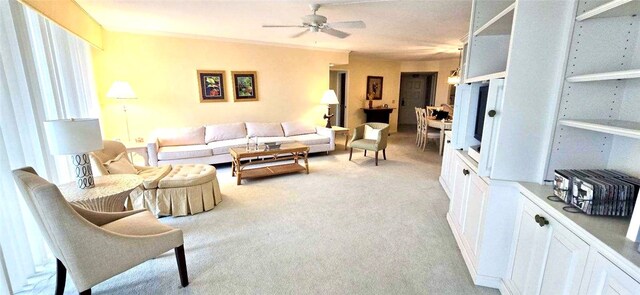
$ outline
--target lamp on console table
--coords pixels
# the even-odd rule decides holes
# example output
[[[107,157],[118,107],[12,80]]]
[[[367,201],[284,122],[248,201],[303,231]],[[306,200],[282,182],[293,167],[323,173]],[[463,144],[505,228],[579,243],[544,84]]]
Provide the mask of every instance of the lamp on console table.
[[[332,90],[326,90],[324,94],[321,101],[321,104],[325,104],[328,106],[328,110],[327,114],[326,114],[322,117],[327,120],[326,128],[331,128],[331,125],[330,120],[334,115],[335,114],[331,114],[331,105],[338,105],[339,103],[336,93]]]
[[[47,140],[51,154],[56,155],[72,155],[72,161],[74,165],[78,188],[83,189],[93,188],[95,186],[92,172],[90,159],[87,153],[93,151],[102,149],[103,145],[100,127],[98,119],[65,119],[63,120],[53,120],[44,122]]]

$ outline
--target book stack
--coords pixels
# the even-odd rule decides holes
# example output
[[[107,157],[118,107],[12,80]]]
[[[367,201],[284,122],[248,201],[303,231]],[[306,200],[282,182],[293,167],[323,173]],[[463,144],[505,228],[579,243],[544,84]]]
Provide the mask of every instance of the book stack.
[[[631,216],[640,188],[640,179],[625,174],[614,170],[555,170],[554,191],[555,196],[582,212],[591,215],[616,216]]]

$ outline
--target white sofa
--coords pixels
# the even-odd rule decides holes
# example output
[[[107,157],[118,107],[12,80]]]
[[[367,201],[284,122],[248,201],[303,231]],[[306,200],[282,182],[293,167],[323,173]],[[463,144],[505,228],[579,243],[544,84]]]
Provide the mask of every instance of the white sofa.
[[[286,143],[297,141],[310,146],[310,153],[334,151],[335,147],[335,133],[331,128],[309,126],[299,122],[267,123],[242,122],[240,123],[220,124],[188,128],[167,128],[155,130],[149,140],[147,146],[149,161],[150,165],[155,166],[170,164],[213,164],[231,162],[232,158],[229,153],[229,147],[246,147],[247,136],[258,136],[259,143],[270,142]]]

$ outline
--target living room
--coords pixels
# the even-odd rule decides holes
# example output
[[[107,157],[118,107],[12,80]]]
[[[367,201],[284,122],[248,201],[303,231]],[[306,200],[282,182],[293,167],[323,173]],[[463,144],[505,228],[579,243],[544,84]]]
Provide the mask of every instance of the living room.
[[[640,294],[640,236],[638,128],[639,0],[547,1],[508,0],[406,1],[171,1],[7,0],[0,3],[0,184],[0,294],[352,293],[363,294]]]

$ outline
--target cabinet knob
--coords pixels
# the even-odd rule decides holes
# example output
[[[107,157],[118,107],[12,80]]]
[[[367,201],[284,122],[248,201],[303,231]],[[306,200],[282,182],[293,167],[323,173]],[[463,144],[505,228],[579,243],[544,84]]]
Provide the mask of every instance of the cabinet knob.
[[[492,110],[488,111],[488,113],[489,117],[493,117],[498,113],[494,110]]]
[[[536,223],[538,223],[540,227],[542,227],[549,224],[549,221],[545,218],[539,215],[535,215],[534,220],[535,218]]]
[[[446,143],[451,143],[451,140],[447,140]]]
[[[465,169],[464,168],[462,172],[465,176],[468,175],[470,173],[469,170]]]

